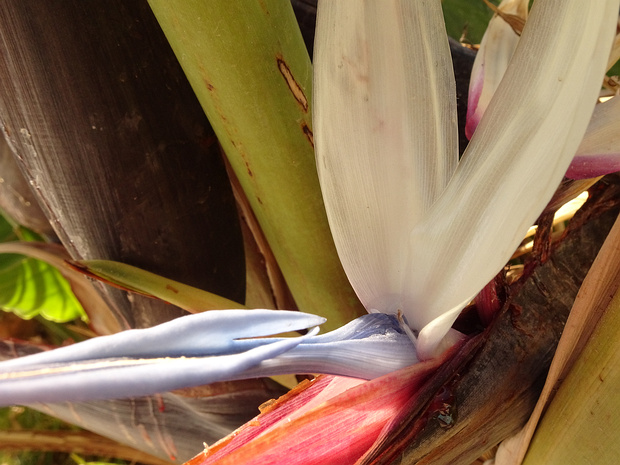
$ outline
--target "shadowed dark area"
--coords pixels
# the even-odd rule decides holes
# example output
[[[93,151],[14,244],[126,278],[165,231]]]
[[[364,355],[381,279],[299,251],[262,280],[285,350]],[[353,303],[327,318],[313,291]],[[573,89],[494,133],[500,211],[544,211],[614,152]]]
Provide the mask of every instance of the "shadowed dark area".
[[[0,115],[3,130],[23,171],[58,236],[75,259],[114,259],[243,302],[245,295],[245,276],[242,243],[235,206],[216,138],[181,69],[146,1],[94,1],[66,0],[45,3],[28,0],[5,3],[0,13],[0,95]],[[103,291],[117,309],[118,318],[127,327],[146,327],[183,314],[180,310],[166,304],[108,289]]]

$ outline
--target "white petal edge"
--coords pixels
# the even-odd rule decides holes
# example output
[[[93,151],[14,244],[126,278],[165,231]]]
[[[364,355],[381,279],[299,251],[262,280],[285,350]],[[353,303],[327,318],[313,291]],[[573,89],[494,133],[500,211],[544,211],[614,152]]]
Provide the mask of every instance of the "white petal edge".
[[[412,231],[409,277],[411,293],[407,307],[403,310],[410,324],[419,330],[473,296],[504,266],[528,229],[551,197],[567,168],[584,134],[596,102],[615,32],[619,0],[608,0],[592,3],[575,0],[550,0],[535,2],[513,58],[452,179],[425,219]],[[441,333],[417,348],[420,353],[432,353],[440,341]]]
[[[607,67],[608,71],[620,58],[620,33],[615,36]],[[618,19],[618,29],[620,29],[620,19]]]
[[[454,79],[440,1],[320,0],[318,10],[314,68],[314,125],[318,172],[330,225],[341,261],[354,288],[366,309],[396,314],[402,303],[400,299],[406,261],[405,249],[409,232],[442,191],[454,171],[457,160],[457,134]]]

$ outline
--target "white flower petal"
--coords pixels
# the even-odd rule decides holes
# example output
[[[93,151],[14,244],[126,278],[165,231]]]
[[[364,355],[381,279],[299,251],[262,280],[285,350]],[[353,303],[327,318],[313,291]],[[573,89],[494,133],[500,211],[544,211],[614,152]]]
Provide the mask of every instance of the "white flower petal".
[[[620,32],[615,37],[612,48],[607,66],[608,71],[620,58]],[[620,17],[618,20],[618,25],[617,30],[620,30]]]
[[[457,162],[457,139],[454,79],[440,1],[321,0],[318,11],[315,54],[314,99],[314,122],[317,166],[329,221],[341,261],[354,288],[367,309],[393,313],[401,307],[402,286],[407,257],[405,252],[409,232],[442,191],[452,174]]]
[[[404,312],[410,324],[418,329],[470,299],[504,266],[528,229],[551,197],[567,168],[583,136],[595,105],[615,32],[619,0],[608,0],[590,3],[577,0],[549,0],[535,2],[515,53],[506,73],[479,125],[451,181],[423,222],[416,226],[412,234],[409,279],[411,295]],[[419,353],[429,354],[440,341],[435,339],[418,346]]]

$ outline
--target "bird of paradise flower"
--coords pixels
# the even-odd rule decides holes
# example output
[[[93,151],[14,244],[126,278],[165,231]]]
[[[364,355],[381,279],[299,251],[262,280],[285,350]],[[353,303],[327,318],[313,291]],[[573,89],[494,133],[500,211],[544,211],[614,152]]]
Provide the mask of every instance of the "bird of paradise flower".
[[[439,1],[379,3],[344,1],[319,3],[315,65],[315,137],[318,173],[332,233],[346,274],[369,314],[325,336],[315,334],[323,319],[310,314],[263,310],[222,310],[184,317],[151,329],[129,331],[0,364],[0,402],[5,404],[97,399],[149,394],[211,382],[284,373],[324,373],[359,378],[355,381],[336,379],[334,393],[322,388],[319,398],[342,414],[344,407],[368,400],[365,413],[355,412],[339,420],[373,427],[355,433],[349,442],[336,437],[315,456],[313,463],[355,463],[405,401],[463,336],[450,328],[462,309],[501,269],[555,191],[579,147],[591,117],[605,70],[616,25],[619,0],[587,5],[577,1],[536,1],[504,76],[491,99],[460,162],[457,150],[456,101],[448,44]],[[269,457],[285,452],[270,434],[269,450],[262,455],[250,454],[257,463],[269,463]],[[386,404],[379,415],[369,414],[379,385]],[[311,329],[308,334],[295,338],[262,338],[285,331]],[[250,461],[249,452],[235,444],[233,452]],[[210,456],[207,460],[239,460],[230,450],[225,457]],[[290,414],[299,419],[317,400]],[[307,454],[299,454],[300,463],[309,463]],[[332,397],[356,386],[347,396]],[[380,378],[365,384],[360,379]]]

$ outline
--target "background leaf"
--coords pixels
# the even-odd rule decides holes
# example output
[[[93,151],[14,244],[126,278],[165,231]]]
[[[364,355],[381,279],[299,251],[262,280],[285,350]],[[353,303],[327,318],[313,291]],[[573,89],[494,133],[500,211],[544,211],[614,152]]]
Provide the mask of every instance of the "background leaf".
[[[17,255],[0,255],[0,305],[5,310],[12,311],[22,318],[28,319],[40,315],[49,320],[57,322],[66,322],[78,318],[85,319],[86,316],[81,306],[71,291],[70,286],[57,270],[44,262],[38,260]]]
[[[491,9],[481,0],[444,0],[442,3],[447,32],[449,36],[457,40],[463,36],[464,42],[474,44],[479,44],[486,29],[489,21],[493,15]],[[491,0],[495,5],[499,4],[499,0]]]
[[[82,307],[74,295],[67,281],[55,268],[42,261],[16,254],[0,254],[0,306],[3,310],[12,312],[24,319],[30,319],[38,315],[55,322],[66,322],[79,318],[86,319],[86,315]],[[39,235],[19,226],[16,230],[4,217],[0,216],[0,242],[6,242],[15,241],[19,239],[32,240],[40,240]]]

